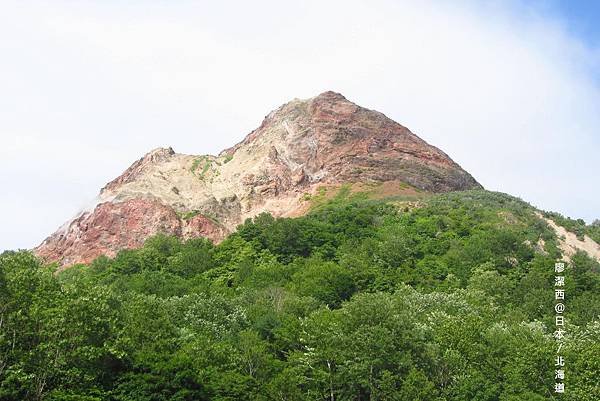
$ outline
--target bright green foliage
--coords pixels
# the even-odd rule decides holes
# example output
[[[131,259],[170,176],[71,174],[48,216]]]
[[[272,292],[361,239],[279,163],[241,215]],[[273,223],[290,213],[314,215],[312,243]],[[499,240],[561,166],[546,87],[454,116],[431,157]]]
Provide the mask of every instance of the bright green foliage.
[[[113,348],[118,330],[118,301],[107,287],[90,285],[82,280],[74,279],[68,284],[61,285],[49,269],[42,268],[33,256],[26,252],[12,253],[8,252],[0,255],[0,265],[5,292],[3,298],[8,294],[8,302],[3,302],[0,314],[0,399],[41,399],[50,394],[50,399],[87,399],[77,397],[94,393],[101,394],[103,386],[112,382],[120,364]]]
[[[506,195],[481,191],[436,195],[415,209],[343,195],[321,202],[309,215],[294,219],[276,219],[266,213],[248,221],[217,246],[202,238],[184,242],[161,234],[148,240],[141,249],[121,251],[113,260],[102,256],[88,266],[75,266],[57,275],[27,252],[6,252],[0,256],[0,400],[122,400],[265,400],[532,401],[553,399],[555,342],[553,338],[553,262],[561,257],[554,234],[526,203]],[[568,337],[565,341],[567,399],[577,401],[597,400],[600,393],[600,265],[580,252],[566,270]],[[541,238],[545,243],[545,254],[534,247]]]
[[[190,171],[193,175],[197,175],[201,180],[204,180],[206,174],[211,167],[212,163],[208,156],[203,156],[194,160],[190,169]],[[200,172],[198,172],[200,166],[202,166]]]

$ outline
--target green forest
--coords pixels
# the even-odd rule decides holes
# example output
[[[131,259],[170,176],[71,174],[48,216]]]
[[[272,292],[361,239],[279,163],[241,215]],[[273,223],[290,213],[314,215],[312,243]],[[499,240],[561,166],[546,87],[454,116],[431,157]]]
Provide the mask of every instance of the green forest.
[[[480,190],[437,195],[414,201],[399,199],[372,200],[361,196],[341,196],[315,205],[305,217],[276,219],[266,213],[246,222],[217,246],[202,238],[185,241],[162,235],[151,237],[141,249],[120,251],[115,258],[100,257],[89,265],[78,265],[57,273],[58,265],[45,265],[28,251],[8,251],[0,255],[0,400],[125,401],[199,400],[232,401],[252,400],[293,401],[298,400],[483,401],[600,400],[600,264],[579,252],[565,268],[566,285],[565,395],[554,395],[556,343],[554,332],[554,263],[562,258],[556,235],[526,202],[508,195]],[[600,228],[554,214],[548,214],[566,228],[598,237]]]

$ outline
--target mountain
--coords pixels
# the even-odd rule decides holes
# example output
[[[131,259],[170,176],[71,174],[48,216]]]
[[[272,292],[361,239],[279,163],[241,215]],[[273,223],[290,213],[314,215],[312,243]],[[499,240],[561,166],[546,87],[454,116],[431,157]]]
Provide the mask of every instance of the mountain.
[[[168,148],[153,150],[102,189],[95,206],[64,225],[35,250],[45,261],[24,250],[0,253],[0,400],[241,400],[448,400],[542,401],[552,399],[558,385],[566,385],[569,401],[597,400],[600,350],[600,221],[591,224],[539,209],[514,196],[485,190],[445,154],[381,114],[355,105],[338,94],[327,92],[311,99],[291,101],[266,117],[261,126],[236,145],[216,156],[181,155]],[[563,381],[556,361],[566,361]]]
[[[292,100],[267,115],[260,126],[239,143],[216,156],[177,154],[170,148],[155,149],[134,163],[121,175],[102,188],[94,207],[81,213],[43,241],[33,252],[47,261],[55,261],[64,266],[89,262],[101,255],[113,256],[121,249],[140,247],[147,238],[157,233],[165,233],[183,238],[206,237],[216,242],[220,241],[246,219],[266,211],[276,216],[298,216],[307,212],[311,197],[331,193],[345,185],[352,191],[367,191],[374,197],[400,194],[433,193],[482,188],[480,184],[442,151],[420,139],[406,128],[378,112],[358,106],[337,93],[329,91],[307,100]]]

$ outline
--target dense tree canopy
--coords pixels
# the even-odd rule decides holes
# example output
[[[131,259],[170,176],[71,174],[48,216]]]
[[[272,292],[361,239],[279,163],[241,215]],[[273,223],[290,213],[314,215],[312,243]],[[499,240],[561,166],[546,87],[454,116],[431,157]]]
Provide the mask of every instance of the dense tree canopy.
[[[28,252],[6,252],[0,256],[0,400],[112,400],[116,401],[159,400],[431,400],[524,401],[551,400],[554,381],[554,262],[561,258],[555,235],[527,204],[506,195],[481,191],[437,195],[415,206],[399,200],[336,199],[299,218],[274,218],[266,213],[248,221],[218,246],[200,238],[184,242],[161,234],[148,240],[142,249],[121,251],[114,259],[100,257],[88,266],[75,266],[55,275],[56,266],[44,266]],[[599,400],[600,396],[600,265],[580,252],[566,268],[568,336],[565,341],[567,399],[571,400]],[[537,249],[541,239],[545,249]]]

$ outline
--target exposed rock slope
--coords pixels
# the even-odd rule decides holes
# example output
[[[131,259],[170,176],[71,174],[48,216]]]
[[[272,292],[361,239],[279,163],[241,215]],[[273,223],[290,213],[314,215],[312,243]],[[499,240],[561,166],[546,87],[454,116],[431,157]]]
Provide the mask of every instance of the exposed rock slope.
[[[44,258],[66,265],[90,261],[101,254],[114,255],[119,249],[139,247],[147,237],[159,232],[177,235],[186,238],[202,236],[218,241],[248,218],[266,210],[277,216],[297,214],[303,210],[303,194],[313,193],[321,186],[332,186],[352,182],[371,183],[397,187],[399,192],[407,188],[431,192],[447,192],[481,187],[472,177],[440,150],[426,143],[404,127],[378,112],[359,107],[335,92],[326,92],[309,100],[293,100],[268,115],[260,126],[239,143],[216,156],[208,155],[200,156],[177,154],[170,148],[159,148],[147,154],[101,190],[96,207],[79,215],[45,240],[35,251]]]
[[[562,252],[564,260],[570,262],[572,257],[579,251],[585,252],[590,257],[600,262],[600,244],[596,243],[593,239],[586,235],[583,236],[583,239],[579,239],[576,234],[568,231],[563,227],[557,224],[554,220],[545,217],[539,212],[535,214],[540,218],[544,220],[548,225],[556,234],[558,238],[558,245]]]

